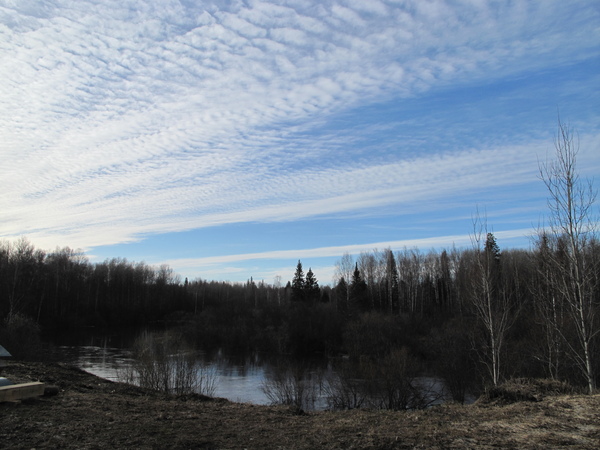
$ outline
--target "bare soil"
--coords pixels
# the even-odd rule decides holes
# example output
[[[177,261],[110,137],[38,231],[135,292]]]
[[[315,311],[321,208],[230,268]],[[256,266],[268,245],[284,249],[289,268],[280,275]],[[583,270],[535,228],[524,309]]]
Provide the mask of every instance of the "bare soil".
[[[531,401],[504,401],[500,398],[488,399],[469,406],[449,404],[420,411],[399,412],[355,410],[330,412],[299,413],[286,407],[256,406],[198,396],[169,396],[128,385],[104,380],[75,368],[55,363],[28,363],[12,362],[0,368],[0,375],[17,382],[40,381],[59,387],[58,395],[40,397],[15,403],[0,403],[0,449],[68,448],[89,449],[113,448],[126,449],[201,449],[318,449],[491,448],[535,449],[562,448],[600,449],[600,396],[570,395],[535,395]]]

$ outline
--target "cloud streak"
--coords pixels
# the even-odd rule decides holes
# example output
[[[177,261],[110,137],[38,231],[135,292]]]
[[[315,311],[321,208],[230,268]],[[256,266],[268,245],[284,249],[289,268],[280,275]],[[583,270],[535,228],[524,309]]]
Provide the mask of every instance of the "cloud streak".
[[[378,142],[373,128],[367,144],[347,126],[335,131],[322,128],[341,113],[391,99],[400,102],[455,85],[468,86],[534,70],[582,61],[598,51],[600,32],[594,23],[600,14],[591,2],[514,2],[507,4],[478,2],[312,1],[193,2],[124,0],[119,2],[55,0],[18,2],[0,1],[0,55],[0,133],[2,162],[0,236],[11,237],[26,234],[43,245],[67,244],[87,249],[104,245],[137,241],[149,235],[241,222],[282,221],[368,211],[392,205],[415,212],[421,205],[509,185],[527,185],[535,176],[536,158],[552,143],[542,138],[478,147],[456,145],[449,149],[427,148],[417,142],[386,144],[386,154],[372,151]],[[598,141],[598,129],[585,138]],[[386,122],[391,128],[405,117]],[[561,27],[555,26],[555,17],[562,17]]]
[[[473,245],[472,235],[461,235],[440,236],[429,238],[400,240],[368,243],[351,245],[332,246],[304,249],[293,249],[241,254],[222,255],[209,257],[172,259],[165,261],[168,265],[181,272],[192,271],[203,274],[212,273],[226,274],[245,271],[233,265],[252,261],[267,260],[271,261],[284,260],[312,260],[324,258],[339,260],[344,253],[356,256],[363,252],[371,252],[378,250],[390,249],[394,251],[417,248],[426,250],[431,249],[439,250],[455,248],[465,248]],[[500,231],[494,233],[497,239],[506,240],[531,236],[534,231],[530,228]],[[333,266],[320,266],[321,273],[333,274]],[[289,272],[289,266],[287,271],[281,269],[281,273]],[[331,276],[323,278],[327,281]],[[278,273],[274,270],[273,276]]]

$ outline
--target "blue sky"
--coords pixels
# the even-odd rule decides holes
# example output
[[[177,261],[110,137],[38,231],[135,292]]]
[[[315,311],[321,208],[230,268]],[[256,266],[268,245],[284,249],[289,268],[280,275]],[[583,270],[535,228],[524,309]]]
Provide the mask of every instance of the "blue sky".
[[[558,113],[579,134],[581,175],[600,178],[600,7],[599,1],[355,0],[220,1],[162,0],[0,0],[0,238],[11,241],[25,235],[36,247],[49,250],[65,246],[82,249],[93,262],[116,256],[155,265],[168,264],[183,277],[234,281],[291,279],[298,259],[313,270],[320,283],[331,283],[335,263],[344,253],[416,247],[423,250],[469,246],[475,211],[483,211],[502,248],[529,246],[529,237],[546,213],[546,193],[538,175],[538,162],[552,153]]]

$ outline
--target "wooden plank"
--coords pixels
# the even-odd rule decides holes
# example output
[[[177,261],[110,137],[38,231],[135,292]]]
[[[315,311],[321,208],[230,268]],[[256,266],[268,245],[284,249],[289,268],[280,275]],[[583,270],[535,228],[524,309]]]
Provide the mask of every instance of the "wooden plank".
[[[29,383],[24,383],[0,387],[0,402],[11,402],[24,399],[44,395],[44,383],[38,382],[31,382]]]

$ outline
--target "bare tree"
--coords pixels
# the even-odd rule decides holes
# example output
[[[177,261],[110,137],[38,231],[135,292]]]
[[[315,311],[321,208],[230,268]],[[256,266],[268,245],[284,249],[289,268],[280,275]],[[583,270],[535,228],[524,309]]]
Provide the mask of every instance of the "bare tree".
[[[361,252],[358,258],[357,264],[360,271],[363,275],[364,280],[368,287],[369,304],[371,309],[375,309],[375,289],[376,271],[377,261],[375,257],[372,253],[365,252]]]
[[[398,293],[399,289],[398,272],[395,257],[391,249],[389,248],[384,250],[386,276],[386,284],[387,300],[389,308],[389,312],[393,314],[395,305],[398,301]]]
[[[280,275],[276,275],[274,279],[273,288],[276,292],[278,305],[281,306],[281,291],[282,285],[281,281],[282,277]]]
[[[336,262],[335,274],[335,278],[336,284],[343,278],[346,285],[349,285],[355,265],[352,255],[347,252],[345,252],[340,260]],[[346,291],[345,306],[341,309],[347,310],[349,306],[350,300],[350,292],[347,288]]]
[[[567,311],[572,321],[576,336],[576,342],[567,342],[570,354],[576,362],[586,381],[589,393],[592,394],[595,388],[591,345],[599,331],[595,316],[598,307],[594,302],[594,292],[597,281],[598,263],[592,255],[593,244],[597,237],[597,223],[592,216],[596,195],[591,181],[580,179],[576,165],[579,148],[579,141],[570,128],[559,120],[557,133],[554,144],[556,152],[556,160],[540,164],[540,176],[549,191],[549,229],[550,241],[555,248],[553,252],[548,252],[549,263],[552,267],[553,285],[561,299],[565,302]],[[544,237],[540,233],[539,240]]]
[[[478,214],[474,219],[474,233],[471,237],[474,246],[470,299],[476,316],[482,325],[485,335],[483,343],[482,361],[488,370],[494,386],[498,385],[501,375],[501,356],[507,333],[514,320],[513,305],[510,297],[502,285],[500,269],[500,253],[493,234],[487,231],[486,220],[481,218]]]
[[[409,249],[405,247],[402,252],[397,252],[398,267],[403,294],[403,300],[402,309],[411,313],[417,312],[417,308],[422,307],[422,303],[418,305],[419,288],[422,280],[421,276],[424,263],[424,257],[417,248]]]
[[[533,257],[537,273],[537,278],[532,286],[536,316],[541,333],[540,338],[536,340],[536,347],[533,351],[533,357],[543,363],[548,376],[558,380],[563,366],[565,341],[562,331],[565,320],[565,306],[555,287],[556,280],[554,276],[555,268],[551,263],[555,249],[551,243],[551,239],[544,230],[539,230],[535,243],[536,247]]]
[[[386,308],[386,285],[387,287],[386,278],[386,256],[385,252],[374,248],[373,253],[376,264],[374,273],[375,277],[374,284],[376,288],[376,301],[379,310],[384,311]]]

